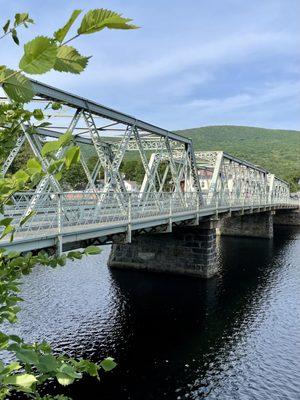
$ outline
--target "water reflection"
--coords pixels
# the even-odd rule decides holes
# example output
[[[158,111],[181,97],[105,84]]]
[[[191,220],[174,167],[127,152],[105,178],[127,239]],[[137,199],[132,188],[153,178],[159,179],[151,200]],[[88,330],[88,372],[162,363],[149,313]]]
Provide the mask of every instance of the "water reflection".
[[[185,277],[151,274],[146,272],[110,271],[105,266],[109,248],[98,257],[86,259],[82,264],[72,263],[63,269],[53,271],[37,268],[32,278],[25,280],[24,289],[25,305],[18,330],[29,338],[48,338],[57,350],[78,356],[87,356],[95,360],[110,354],[118,359],[119,367],[99,383],[88,379],[65,391],[75,399],[85,399],[87,391],[91,394],[88,398],[117,399],[239,399],[298,399],[300,391],[300,335],[299,311],[300,307],[300,267],[299,263],[300,247],[300,229],[286,231],[280,230],[273,241],[241,238],[222,238],[219,243],[219,260],[222,272],[218,277],[205,281]]]

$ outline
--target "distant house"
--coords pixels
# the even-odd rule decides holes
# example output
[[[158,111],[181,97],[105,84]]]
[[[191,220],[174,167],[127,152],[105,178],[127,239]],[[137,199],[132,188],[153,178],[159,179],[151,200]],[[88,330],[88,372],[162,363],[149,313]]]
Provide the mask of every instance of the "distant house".
[[[134,192],[139,190],[138,185],[136,181],[124,180],[123,180],[125,188],[128,192]],[[97,186],[100,191],[104,188],[105,184],[105,180],[103,179],[101,179],[97,181]],[[112,184],[110,190],[112,190],[116,189],[115,184]]]
[[[211,179],[213,174],[213,170],[205,167],[198,167],[198,173],[200,184],[202,191],[208,191]]]
[[[132,192],[134,192],[138,191],[138,185],[136,181],[124,180],[124,184],[127,191]]]

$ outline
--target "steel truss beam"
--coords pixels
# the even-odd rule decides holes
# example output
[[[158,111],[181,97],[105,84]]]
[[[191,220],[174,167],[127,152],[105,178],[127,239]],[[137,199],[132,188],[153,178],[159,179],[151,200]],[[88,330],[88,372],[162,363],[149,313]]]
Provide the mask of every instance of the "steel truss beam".
[[[34,80],[31,80],[34,89],[37,95],[43,98],[57,102],[60,102],[71,107],[85,111],[113,121],[127,125],[134,126],[138,129],[157,135],[170,138],[169,139],[179,142],[189,144],[191,140],[169,131],[137,119],[127,114],[122,113],[81,97],[61,90],[42,83]]]
[[[278,199],[289,195],[289,187],[287,182],[277,178],[266,170],[255,165],[222,152],[197,152],[196,155],[199,167],[203,169],[203,167],[208,168],[212,171],[212,177],[209,183],[207,202],[209,205],[216,197],[220,200],[224,202],[224,198],[228,198],[229,202],[235,201],[239,199],[249,202],[259,198],[262,203],[265,202]]]
[[[263,200],[279,199],[290,194],[287,183],[270,174],[263,168],[220,151],[194,152],[192,141],[179,135],[88,100],[38,82],[32,81],[37,94],[43,100],[60,102],[65,106],[75,112],[67,130],[73,134],[73,143],[93,145],[98,159],[93,171],[89,170],[87,162],[81,154],[81,163],[88,182],[85,190],[92,190],[101,209],[113,195],[124,216],[129,211],[129,195],[126,189],[120,168],[127,151],[133,151],[139,154],[145,172],[143,182],[135,204],[149,207],[148,199],[157,206],[162,207],[161,199],[169,174],[171,175],[172,189],[175,195],[177,204],[187,205],[185,192],[196,192],[199,205],[214,205],[218,201],[223,203],[244,200],[249,201],[258,197]],[[50,162],[47,158],[42,157],[41,152],[42,145],[40,139],[46,137],[59,138],[67,129],[59,126],[55,128],[36,128],[37,134],[28,134],[28,126],[21,124],[23,135],[19,137],[15,147],[9,155],[2,169],[4,175],[27,139],[34,154],[40,161],[46,176],[40,182],[25,211],[25,215],[34,209],[40,198],[50,190],[61,193],[61,188],[55,177],[47,172]],[[104,171],[105,180],[103,190],[99,191],[95,183],[101,167]],[[62,158],[66,149],[62,148],[56,154],[56,159]],[[205,183],[205,198],[202,194],[201,184]],[[163,173],[159,168],[162,162],[165,166]],[[108,140],[107,132],[111,132],[112,136]],[[97,125],[94,118],[98,118]]]
[[[22,135],[18,137],[18,138],[14,148],[12,149],[2,167],[2,171],[1,172],[3,176],[5,176],[9,168],[17,155],[22,147],[26,139],[25,135]]]

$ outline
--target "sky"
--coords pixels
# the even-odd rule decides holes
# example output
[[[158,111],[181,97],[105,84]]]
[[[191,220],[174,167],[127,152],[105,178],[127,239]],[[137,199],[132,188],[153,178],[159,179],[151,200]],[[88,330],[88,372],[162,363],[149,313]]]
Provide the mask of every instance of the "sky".
[[[65,23],[73,9],[109,8],[133,19],[140,29],[124,31],[120,30],[104,30],[95,34],[83,36],[73,43],[83,55],[92,56],[85,72],[80,75],[64,74],[53,72],[40,76],[31,76],[46,83],[88,98],[110,107],[127,113],[151,123],[172,130],[212,125],[242,125],[281,129],[300,129],[300,0],[123,0],[98,1],[46,0],[0,0],[1,26],[16,12],[29,12],[36,23],[29,29],[20,30],[21,43],[19,47],[12,45],[8,37],[0,43],[0,63],[16,68],[23,51],[23,44],[37,35],[50,35]]]

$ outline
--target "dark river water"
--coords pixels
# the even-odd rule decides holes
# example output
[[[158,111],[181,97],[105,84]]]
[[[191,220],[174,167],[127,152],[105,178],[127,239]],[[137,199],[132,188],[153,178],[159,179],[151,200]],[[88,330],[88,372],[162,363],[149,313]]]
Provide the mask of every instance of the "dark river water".
[[[106,264],[110,248],[106,245],[102,254],[77,262],[70,262],[66,267],[53,270],[49,268],[36,268],[31,276],[24,279],[23,296],[26,300],[23,304],[19,324],[15,329],[30,341],[46,338],[56,351],[64,352],[77,357],[84,356],[96,361],[106,356],[114,356],[119,364],[115,370],[104,375],[100,383],[92,379],[86,379],[67,389],[66,393],[75,399],[151,400],[169,399],[269,400],[300,400],[300,228],[291,228],[276,230],[274,240],[223,237],[219,241],[220,275],[207,281],[179,276],[157,275],[145,272],[108,270]]]

